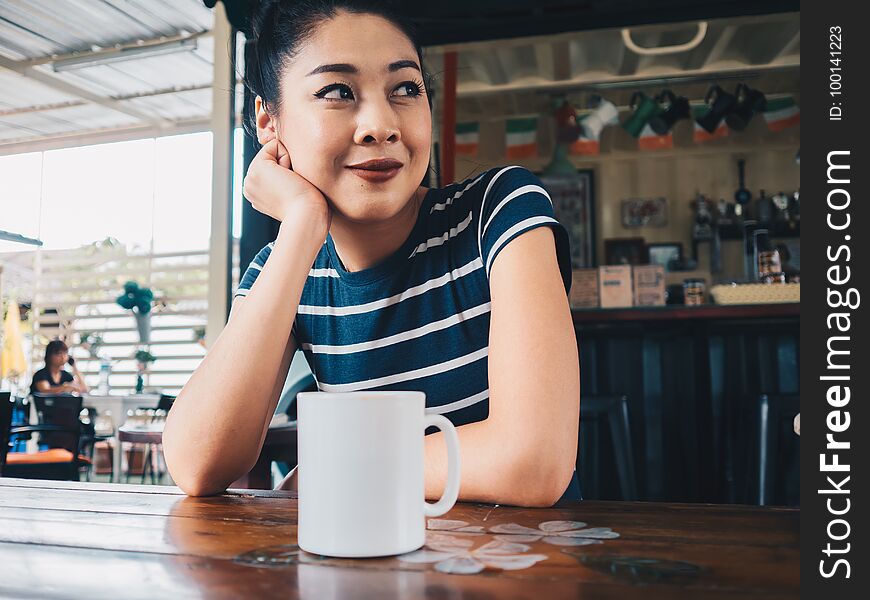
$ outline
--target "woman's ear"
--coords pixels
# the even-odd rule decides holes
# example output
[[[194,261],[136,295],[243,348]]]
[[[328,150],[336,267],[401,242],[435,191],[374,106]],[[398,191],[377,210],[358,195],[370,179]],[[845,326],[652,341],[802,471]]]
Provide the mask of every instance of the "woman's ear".
[[[266,109],[266,106],[259,95],[255,97],[255,119],[257,131],[257,139],[260,144],[264,145],[277,137],[275,121]]]

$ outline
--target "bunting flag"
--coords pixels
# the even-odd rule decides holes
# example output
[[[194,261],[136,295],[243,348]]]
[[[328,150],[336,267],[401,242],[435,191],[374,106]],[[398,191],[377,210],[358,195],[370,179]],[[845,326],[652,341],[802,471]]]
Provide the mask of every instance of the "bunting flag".
[[[578,139],[571,143],[569,147],[569,154],[576,155],[599,155],[600,151],[600,144],[598,138],[589,138],[585,136],[585,130],[582,131]],[[577,122],[580,123],[592,113],[587,113],[582,115],[577,115]]]
[[[694,128],[693,137],[693,141],[697,143],[707,142],[715,139],[719,139],[727,136],[729,131],[723,118],[714,132],[710,133],[698,124],[696,120],[708,112],[708,107],[704,105],[693,107],[693,122]]]
[[[800,111],[796,104],[793,96],[788,96],[780,98],[768,100],[766,108],[763,113],[765,120],[770,131],[777,132],[800,123]]]
[[[657,134],[648,123],[642,130],[638,139],[638,145],[641,150],[649,150],[673,148],[673,135],[671,131],[663,135]]]
[[[537,117],[530,118],[508,119],[506,122],[506,157],[509,159],[516,159],[527,158],[535,156],[538,150],[536,138],[537,138],[537,127],[538,121]]]
[[[479,123],[475,122],[469,122],[465,123],[457,123],[455,133],[456,144],[455,149],[456,153],[460,155],[476,155],[478,151],[479,141]]]

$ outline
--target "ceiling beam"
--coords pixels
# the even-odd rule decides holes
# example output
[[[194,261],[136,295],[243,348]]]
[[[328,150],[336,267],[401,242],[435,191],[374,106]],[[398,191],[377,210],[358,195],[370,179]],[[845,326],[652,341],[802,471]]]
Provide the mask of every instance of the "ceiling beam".
[[[577,77],[567,80],[550,82],[546,81],[536,82],[523,81],[516,83],[509,82],[482,86],[476,83],[460,83],[457,89],[457,98],[467,98],[476,96],[503,95],[507,93],[524,91],[548,93],[600,89],[618,84],[626,85],[631,84],[640,86],[647,82],[654,81],[655,85],[678,84],[684,80],[712,80],[723,77],[747,77],[766,72],[795,70],[800,68],[799,62],[764,65],[750,65],[719,69],[704,68],[670,73],[645,74],[641,72],[623,76],[608,76],[587,78]]]
[[[798,29],[788,43],[772,58],[770,62],[776,62],[796,52],[799,53],[800,39],[800,30]]]
[[[79,86],[63,80],[52,74],[16,61],[0,55],[0,67],[38,82],[60,92],[83,99],[106,108],[131,116],[148,125],[161,128],[172,126],[172,121],[159,117],[154,116],[123,104],[117,100],[101,96]]]
[[[39,57],[21,61],[21,65],[32,67],[47,65],[72,59],[85,59],[99,61],[106,58],[115,57],[127,50],[135,49],[140,51],[147,48],[181,42],[185,42],[212,36],[212,30],[206,30],[200,32],[175,35],[152,39],[138,40],[134,42],[93,50]]]
[[[688,70],[700,69],[709,64],[713,64],[720,60],[724,54],[738,30],[738,25],[731,24],[725,27],[712,44],[704,44],[696,50],[688,53],[683,67]]]
[[[0,140],[0,156],[59,149],[156,137],[209,131],[211,122],[208,118],[176,122],[171,128],[156,127],[148,125],[99,130],[88,132],[74,132],[21,138],[14,140]],[[240,120],[237,119],[236,127],[240,126]]]

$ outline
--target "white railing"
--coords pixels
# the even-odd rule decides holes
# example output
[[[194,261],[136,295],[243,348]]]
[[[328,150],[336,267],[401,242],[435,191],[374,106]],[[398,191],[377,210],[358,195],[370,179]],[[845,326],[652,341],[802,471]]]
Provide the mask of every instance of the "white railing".
[[[172,253],[130,254],[123,248],[86,248],[74,250],[52,251],[37,250],[34,259],[34,281],[32,304],[33,337],[31,361],[34,372],[43,365],[45,343],[56,338],[62,338],[70,345],[78,367],[90,387],[97,388],[100,362],[79,345],[81,333],[92,332],[101,335],[104,341],[98,353],[112,361],[111,393],[125,393],[135,387],[137,370],[133,355],[140,346],[134,315],[115,303],[126,281],[136,281],[141,287],[149,287],[154,293],[150,341],[144,348],[157,358],[145,378],[145,386],[176,394],[205,355],[204,346],[195,340],[195,329],[205,327],[208,302],[208,250]],[[238,281],[238,265],[234,259],[233,284]]]

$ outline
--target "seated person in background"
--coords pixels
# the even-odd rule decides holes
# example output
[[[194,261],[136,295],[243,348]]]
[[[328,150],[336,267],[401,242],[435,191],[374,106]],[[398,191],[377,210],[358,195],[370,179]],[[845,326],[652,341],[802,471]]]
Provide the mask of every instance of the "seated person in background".
[[[67,344],[60,340],[53,340],[46,346],[45,355],[45,366],[34,373],[30,389],[30,393],[87,393],[89,390],[76,366],[73,358],[69,356]],[[73,369],[73,373],[64,370],[63,365],[68,362]]]

